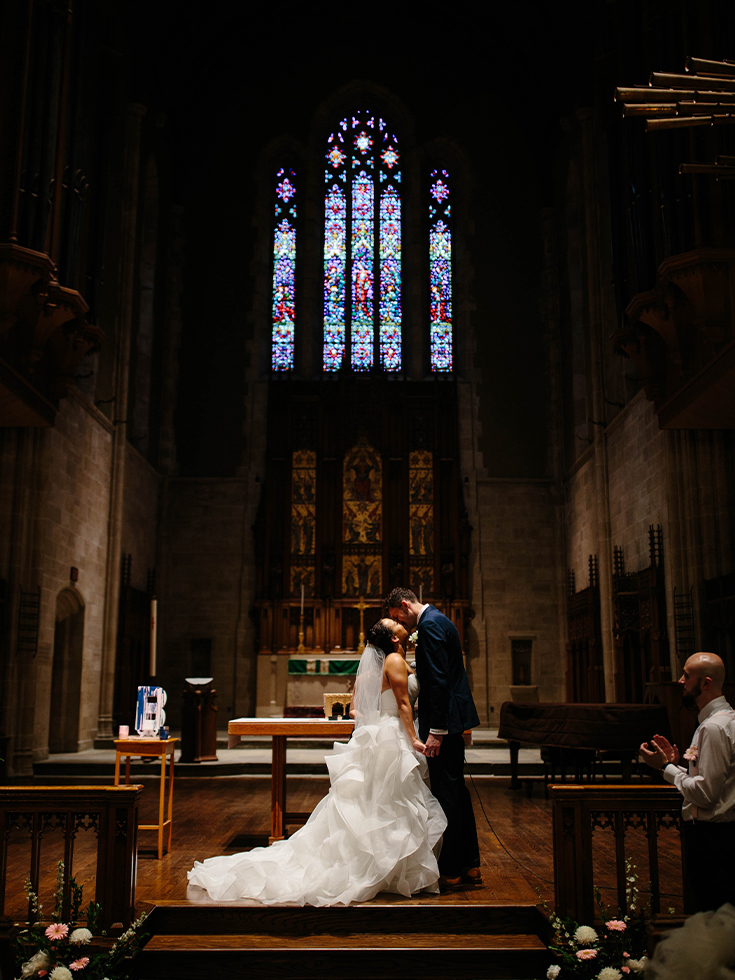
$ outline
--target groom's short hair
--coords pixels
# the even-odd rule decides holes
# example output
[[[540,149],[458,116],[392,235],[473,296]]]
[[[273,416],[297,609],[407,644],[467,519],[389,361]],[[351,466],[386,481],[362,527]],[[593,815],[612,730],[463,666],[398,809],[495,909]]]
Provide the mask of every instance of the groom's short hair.
[[[387,611],[392,608],[399,609],[403,601],[415,603],[419,601],[417,597],[413,591],[405,587],[396,587],[389,594],[384,603],[384,607]]]
[[[393,633],[390,627],[381,619],[371,626],[367,633],[366,638],[367,642],[383,652],[386,656],[392,652],[393,648]]]

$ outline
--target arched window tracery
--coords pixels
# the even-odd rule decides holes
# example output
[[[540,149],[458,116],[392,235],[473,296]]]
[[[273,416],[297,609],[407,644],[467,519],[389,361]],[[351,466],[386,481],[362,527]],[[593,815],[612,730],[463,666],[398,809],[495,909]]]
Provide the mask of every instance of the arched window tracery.
[[[434,169],[430,174],[429,229],[430,320],[430,351],[431,369],[435,372],[448,372],[452,370],[452,237],[449,174],[444,169]]]
[[[421,337],[422,358],[433,374],[451,374],[455,366],[453,324],[454,231],[452,210],[454,183],[448,171],[435,164],[424,172],[428,177],[428,207],[421,218],[410,213],[411,202],[420,202],[415,169],[406,184],[404,149],[395,130],[382,115],[364,109],[339,115],[336,125],[324,132],[319,171],[324,174],[318,214],[324,208],[319,240],[307,242],[307,253],[316,246],[320,254],[321,332],[313,317],[318,311],[312,305],[306,340],[299,342],[307,375],[317,368],[327,377],[343,371],[397,373],[404,370],[404,345]],[[284,167],[277,172],[273,251],[271,368],[275,372],[292,372],[296,362],[296,275],[310,279],[317,267],[304,273],[302,257],[296,259],[296,173]],[[421,234],[410,239],[408,273],[423,276],[424,282],[409,284],[412,293],[426,298],[414,312],[416,328],[405,322],[403,308],[405,288],[403,258],[406,218]]]
[[[276,175],[274,227],[273,232],[272,334],[272,368],[276,371],[286,371],[294,369],[295,339],[296,232],[296,174],[291,168],[280,168]]]

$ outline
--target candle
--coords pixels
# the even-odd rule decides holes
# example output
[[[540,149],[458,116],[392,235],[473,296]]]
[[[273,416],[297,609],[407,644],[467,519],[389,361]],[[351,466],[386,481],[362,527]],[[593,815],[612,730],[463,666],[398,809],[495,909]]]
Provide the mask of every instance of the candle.
[[[118,735],[119,739],[125,739],[129,737],[129,725],[120,725]]]
[[[302,582],[301,587],[301,615],[303,618],[304,610],[304,586]]]
[[[157,599],[152,597],[150,611],[150,646],[149,669],[151,677],[155,677],[156,673],[156,664],[157,652],[156,648],[157,630]]]

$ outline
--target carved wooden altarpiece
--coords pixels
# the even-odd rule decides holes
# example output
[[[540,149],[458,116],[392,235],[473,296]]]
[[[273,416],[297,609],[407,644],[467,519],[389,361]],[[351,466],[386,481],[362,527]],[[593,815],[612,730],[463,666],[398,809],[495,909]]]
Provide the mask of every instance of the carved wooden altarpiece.
[[[456,387],[450,378],[417,383],[355,374],[348,378],[319,381],[275,380],[271,383],[268,422],[267,468],[255,533],[257,594],[254,613],[259,629],[257,714],[281,714],[286,708],[323,705],[323,693],[350,688],[357,664],[361,632],[381,616],[383,599],[394,585],[406,585],[451,616],[462,636],[471,617],[467,577],[470,534],[460,487]],[[298,650],[303,606],[304,651]]]

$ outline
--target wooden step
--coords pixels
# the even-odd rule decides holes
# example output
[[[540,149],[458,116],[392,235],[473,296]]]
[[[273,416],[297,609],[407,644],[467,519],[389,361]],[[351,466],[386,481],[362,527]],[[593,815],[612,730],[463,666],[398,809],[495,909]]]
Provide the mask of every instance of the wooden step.
[[[134,962],[134,977],[138,980],[209,980],[214,976],[253,980],[277,978],[292,980],[321,980],[332,975],[349,975],[352,980],[429,980],[449,977],[464,980],[543,976],[551,960],[542,937],[548,934],[548,921],[536,906],[518,906],[398,904],[364,905],[331,908],[267,907],[228,904],[223,906],[168,903],[156,906],[143,929],[152,935]]]

